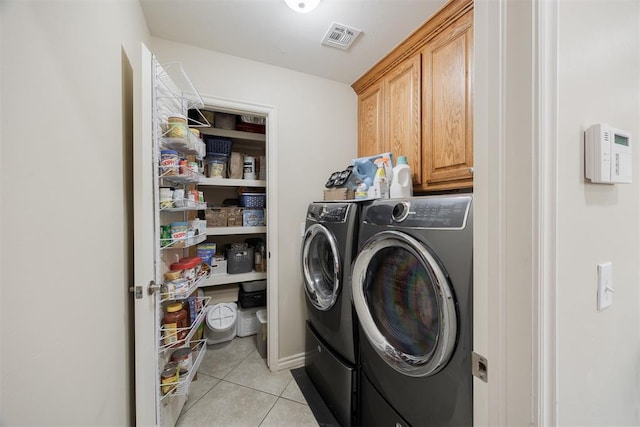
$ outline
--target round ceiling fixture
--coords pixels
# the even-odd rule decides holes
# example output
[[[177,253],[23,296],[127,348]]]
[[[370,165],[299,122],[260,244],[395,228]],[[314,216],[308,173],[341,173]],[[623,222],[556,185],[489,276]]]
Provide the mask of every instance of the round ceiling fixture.
[[[293,10],[299,13],[307,13],[313,11],[317,7],[321,0],[285,0],[285,3]]]

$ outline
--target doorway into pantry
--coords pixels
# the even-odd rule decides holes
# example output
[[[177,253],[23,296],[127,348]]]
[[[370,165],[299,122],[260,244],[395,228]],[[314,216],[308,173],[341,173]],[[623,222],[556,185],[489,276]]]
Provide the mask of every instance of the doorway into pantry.
[[[241,154],[257,163],[263,162],[247,175],[230,177],[229,172],[238,173],[232,169],[226,172],[226,177],[207,178],[199,188],[203,190],[208,205],[220,206],[230,204],[229,200],[244,198],[240,205],[253,206],[253,203],[263,204],[268,200],[264,212],[264,225],[252,226],[244,222],[230,223],[225,227],[212,227],[207,225],[207,241],[216,243],[219,250],[232,244],[246,241],[265,242],[264,259],[266,270],[266,332],[266,364],[271,371],[279,371],[278,340],[278,292],[277,285],[278,269],[277,244],[278,227],[277,196],[277,172],[276,107],[210,96],[201,95],[204,103],[203,112],[213,112],[212,128],[200,128],[206,144],[207,138],[226,140],[232,141],[230,151]],[[212,276],[204,285],[205,294],[213,295],[212,303],[216,301],[216,294],[221,295],[223,300],[235,299],[240,311],[241,299],[246,307],[251,306],[252,292],[237,296],[233,293],[243,293],[240,283],[255,282],[265,275],[253,271],[236,275]],[[247,126],[242,126],[248,118],[264,119],[264,131]],[[253,191],[265,192],[266,196],[261,196]],[[255,309],[246,309],[245,312],[252,314]],[[256,338],[264,339],[263,334],[256,334]],[[237,322],[247,319],[241,319],[241,314],[237,316]],[[240,125],[234,127],[235,118]],[[260,170],[266,169],[266,173],[260,174]],[[265,305],[257,300],[256,305]],[[261,343],[255,341],[260,350]]]

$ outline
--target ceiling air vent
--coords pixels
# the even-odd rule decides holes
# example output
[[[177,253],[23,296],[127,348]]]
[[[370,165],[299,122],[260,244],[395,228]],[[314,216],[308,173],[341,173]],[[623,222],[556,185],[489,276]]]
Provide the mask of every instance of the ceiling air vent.
[[[347,50],[362,31],[342,24],[340,24],[333,22],[322,40],[322,44],[329,46]]]

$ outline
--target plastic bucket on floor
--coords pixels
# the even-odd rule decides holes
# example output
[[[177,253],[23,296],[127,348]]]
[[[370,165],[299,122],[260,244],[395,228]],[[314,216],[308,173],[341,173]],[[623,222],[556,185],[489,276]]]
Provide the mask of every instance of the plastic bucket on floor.
[[[256,315],[258,323],[257,338],[257,347],[258,351],[262,358],[267,358],[267,309],[257,310]]]
[[[237,326],[237,305],[234,303],[219,303],[207,307],[205,336],[209,345],[232,340],[236,336]]]

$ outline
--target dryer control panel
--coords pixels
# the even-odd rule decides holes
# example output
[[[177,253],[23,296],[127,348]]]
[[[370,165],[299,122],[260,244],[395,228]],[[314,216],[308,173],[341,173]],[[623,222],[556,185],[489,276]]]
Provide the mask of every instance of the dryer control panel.
[[[411,198],[402,200],[393,200],[377,201],[364,210],[364,221],[369,224],[380,225],[393,225],[405,228],[454,229],[461,229],[465,228],[468,215],[472,200],[472,196],[467,195],[463,196],[432,196]]]

